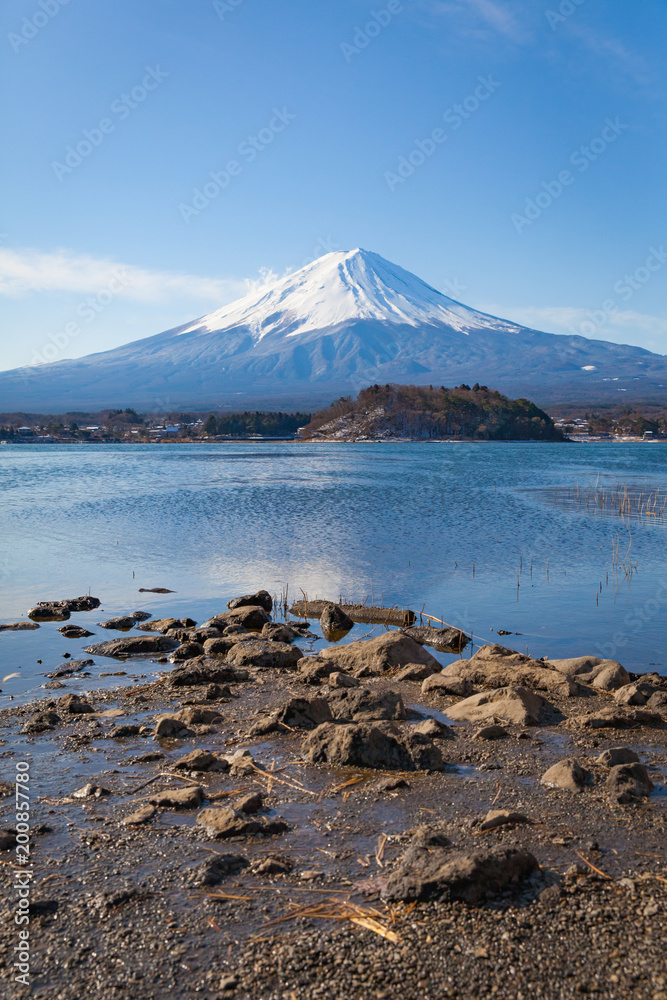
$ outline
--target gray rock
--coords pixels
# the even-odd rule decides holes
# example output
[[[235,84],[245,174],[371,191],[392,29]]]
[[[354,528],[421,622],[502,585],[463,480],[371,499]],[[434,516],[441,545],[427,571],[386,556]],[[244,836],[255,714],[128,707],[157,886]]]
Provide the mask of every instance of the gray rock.
[[[539,866],[533,855],[523,850],[512,848],[506,850],[470,853],[453,853],[445,849],[423,849],[409,852],[397,870],[390,875],[382,892],[382,898],[388,902],[409,901],[423,901],[436,898],[448,900],[461,900],[473,906],[486,900],[488,896],[497,893],[510,883],[519,881],[531,875]]]
[[[508,738],[510,734],[508,732],[505,728],[499,725],[491,725],[482,728],[475,733],[473,739],[492,740],[503,739]]]
[[[228,700],[233,697],[232,692],[228,685],[221,685],[213,683],[208,685],[204,693],[204,697],[206,701]]]
[[[585,715],[569,717],[568,724],[575,728],[582,728],[595,730],[608,728],[619,729],[634,728],[638,725],[661,726],[665,723],[662,715],[640,708],[627,708],[623,711],[620,707],[607,709]]]
[[[409,788],[410,786],[406,779],[401,777],[391,778],[393,777],[387,777],[380,781],[375,787],[378,792],[386,792],[393,791],[404,788]]]
[[[234,804],[236,811],[251,815],[260,811],[262,807],[264,797],[262,793],[250,793],[236,799]]]
[[[390,631],[374,639],[362,640],[344,645],[325,648],[320,654],[323,658],[332,660],[338,669],[346,670],[358,676],[366,676],[394,671],[412,663],[431,664],[436,670],[441,670],[441,664],[416,641],[399,631]]]
[[[289,873],[293,868],[293,862],[288,858],[275,855],[269,855],[264,858],[252,863],[252,869],[254,874],[263,875],[280,875]]]
[[[327,683],[330,687],[337,688],[354,688],[359,687],[360,681],[356,678],[342,671],[334,671],[327,676]]]
[[[650,698],[655,692],[656,688],[652,684],[644,682],[638,682],[625,685],[615,690],[613,696],[615,701],[620,704],[624,704],[634,706],[641,706],[646,705]]]
[[[184,809],[194,809],[200,806],[205,796],[202,787],[198,785],[191,785],[184,788],[180,787],[168,788],[151,796],[149,803],[157,807],[177,810]]]
[[[100,606],[101,602],[98,598],[89,595],[85,595],[80,597],[69,599],[67,599],[63,602],[71,612],[78,612],[94,610]]]
[[[301,633],[286,624],[269,622],[264,625],[261,632],[261,637],[266,640],[291,644],[296,639],[301,637]]]
[[[178,770],[191,771],[224,771],[228,770],[229,766],[225,758],[220,758],[208,751],[196,749],[179,758],[171,764],[171,767]]]
[[[35,621],[62,620],[67,620],[72,612],[93,610],[101,605],[99,599],[89,596],[81,597],[59,601],[40,602],[28,612],[28,616]]]
[[[175,628],[183,627],[182,621],[174,618],[166,618],[164,619],[153,619],[137,626],[138,630],[149,632],[157,632],[165,635],[170,629]]]
[[[333,689],[327,698],[331,714],[337,721],[347,721],[360,722],[380,720],[406,720],[406,710],[400,693],[392,690],[388,690],[378,693],[366,688],[345,688]]]
[[[124,631],[130,630],[136,625],[138,620],[133,616],[120,616],[96,623],[101,627],[108,629],[112,629]]]
[[[657,690],[650,697],[646,707],[653,711],[665,711],[667,708],[667,690]]]
[[[433,693],[449,696],[465,697],[469,696],[472,691],[472,685],[471,681],[465,678],[452,676],[446,673],[440,672],[434,672],[424,680],[421,689],[424,694]]]
[[[239,777],[247,776],[255,772],[255,764],[253,758],[248,749],[241,749],[226,758],[232,776]]]
[[[22,631],[38,629],[40,626],[38,622],[30,621],[19,621],[21,622],[5,623],[0,624],[0,632],[9,631]],[[62,632],[62,629],[57,630]]]
[[[638,801],[641,797],[649,797],[654,787],[649,777],[646,767],[639,763],[618,764],[612,767],[606,781],[606,789],[611,800],[620,804],[626,804]]]
[[[229,609],[234,610],[248,606],[256,606],[260,607],[266,612],[270,614],[272,610],[273,604],[271,596],[267,590],[260,590],[253,594],[244,595],[230,600],[227,605]]]
[[[123,825],[130,826],[135,826],[142,825],[150,821],[155,815],[157,811],[156,806],[149,804],[141,807],[129,815],[122,820]]]
[[[336,631],[348,631],[353,627],[354,623],[352,619],[347,615],[340,605],[334,603],[330,603],[325,606],[321,612],[320,617],[320,625],[324,628]]]
[[[208,639],[223,638],[222,634],[218,628],[200,626],[202,627],[180,628],[176,627],[167,629],[166,634],[175,639],[183,643],[188,642],[194,642],[204,645]]]
[[[27,721],[22,730],[23,733],[30,734],[35,734],[51,730],[62,721],[55,711],[45,710],[36,713]]]
[[[17,839],[17,833],[14,829],[6,828],[2,828],[0,831],[0,851],[7,851],[12,850],[16,847]]]
[[[635,763],[639,763],[639,758],[635,751],[624,747],[618,747],[606,750],[596,758],[596,763],[603,766],[612,767],[623,764]]]
[[[179,643],[175,640],[163,635],[152,635],[148,636],[134,636],[122,637],[85,647],[85,651],[94,655],[99,655],[111,657],[120,657],[132,655],[140,655],[171,651],[178,647]]]
[[[395,681],[422,681],[431,676],[438,674],[438,668],[433,664],[417,664],[409,663],[395,674]]]
[[[185,735],[192,735],[192,731],[188,727],[178,716],[177,713],[159,715],[156,719],[154,730],[154,738],[161,738],[178,737]]]
[[[570,791],[579,792],[588,784],[592,784],[592,773],[586,770],[574,758],[567,758],[554,765],[545,772],[540,780],[542,784],[565,789]]]
[[[70,619],[70,612],[65,603],[66,602],[40,602],[39,604],[28,611],[28,617],[37,622],[48,621],[62,621]]]
[[[108,796],[111,794],[109,790],[95,783],[88,783],[86,785],[71,793],[71,797],[76,799],[93,798],[100,799]]]
[[[109,738],[124,738],[133,737],[139,735],[141,726],[134,724],[125,724],[114,727],[109,733]]]
[[[219,636],[206,639],[203,644],[204,654],[209,657],[220,657],[225,656],[235,643],[236,640],[231,636]]]
[[[72,693],[64,696],[59,699],[57,705],[60,712],[68,714],[88,714],[94,712],[93,706],[79,695]]]
[[[354,623],[352,620],[338,604],[326,604],[320,615],[320,626],[323,634],[328,641],[335,641],[345,635],[353,627]]]
[[[250,679],[247,671],[238,669],[218,659],[205,656],[198,656],[171,671],[165,678],[167,684],[172,687],[183,687],[228,682],[241,682]]]
[[[267,836],[280,834],[289,830],[289,824],[279,817],[274,818],[253,816],[249,816],[229,807],[220,808],[210,807],[201,811],[197,817],[197,823],[203,826],[209,836],[216,839],[226,839],[232,837],[241,837],[259,835]]]
[[[205,887],[218,885],[226,878],[231,875],[237,875],[250,864],[249,860],[243,855],[231,853],[221,853],[207,859],[191,872],[189,881],[196,886]]]
[[[188,641],[182,643],[178,648],[171,653],[168,659],[172,663],[180,663],[205,655],[205,648],[202,644],[197,642]]]
[[[74,673],[79,672],[90,666],[94,665],[94,659],[84,659],[80,660],[68,660],[63,663],[55,670],[45,675],[53,679],[72,675]]]
[[[508,686],[495,690],[483,691],[447,708],[447,715],[455,720],[463,720],[478,722],[499,718],[511,723],[522,725],[537,725],[544,711],[551,707],[544,698],[523,687]]]
[[[443,672],[448,676],[469,680],[473,685],[496,689],[507,686],[517,686],[562,696],[570,697],[578,693],[579,688],[577,683],[545,661],[535,660],[528,656],[497,644],[488,644],[481,647],[477,653],[469,660],[460,660],[448,665]]]
[[[608,692],[612,692],[630,683],[631,679],[626,670],[619,663],[611,663],[598,673],[592,680],[592,686],[600,690]]]
[[[227,655],[227,663],[236,667],[247,667],[283,669],[293,669],[303,657],[303,653],[298,647],[285,643],[261,639],[251,641],[243,641],[235,644]]]
[[[319,656],[304,656],[298,663],[298,679],[307,684],[318,684],[333,673],[337,672],[341,672],[333,661]]]
[[[332,719],[332,713],[328,703],[325,699],[319,698],[308,699],[295,697],[256,723],[250,731],[250,735],[260,735],[277,730],[298,728],[307,729],[312,729],[324,722]]]
[[[559,659],[548,661],[549,665],[565,675],[582,683],[589,684],[601,673],[609,667],[622,667],[617,661],[604,659],[591,655],[586,655],[573,658]]]
[[[448,726],[433,718],[427,718],[413,727],[413,732],[432,739],[454,738],[453,730]]]
[[[59,628],[57,631],[61,633],[66,639],[83,638],[88,637],[94,634],[82,627],[74,625],[66,625]],[[34,625],[31,627],[38,627],[40,626]]]
[[[484,832],[504,826],[511,826],[523,824],[532,824],[532,821],[523,814],[506,810],[491,810],[486,815],[479,827],[480,831]]]
[[[348,724],[324,723],[316,728],[305,740],[303,749],[305,758],[313,763],[327,763],[332,765],[364,767],[387,770],[444,770],[445,764],[440,751],[429,738],[412,733],[397,734],[386,729],[362,723]]]
[[[230,610],[214,616],[204,625],[219,628],[222,632],[229,625],[241,625],[244,629],[254,631],[261,631],[264,625],[270,621],[269,616],[263,606],[242,605],[235,609]]]

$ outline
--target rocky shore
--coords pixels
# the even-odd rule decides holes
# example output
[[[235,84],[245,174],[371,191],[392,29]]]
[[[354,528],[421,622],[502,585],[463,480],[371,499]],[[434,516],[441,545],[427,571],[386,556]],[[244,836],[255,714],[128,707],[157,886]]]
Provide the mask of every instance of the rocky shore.
[[[588,656],[558,661],[536,660],[499,645],[488,645],[444,668],[428,649],[469,641],[461,632],[407,624],[358,641],[344,641],[355,611],[322,601],[313,611],[335,643],[313,654],[314,626],[302,616],[275,622],[270,594],[262,590],[236,599],[207,621],[127,615],[105,622],[103,627],[141,632],[87,645],[86,654],[115,664],[137,654],[164,665],[160,678],[110,691],[66,692],[67,682],[86,661],[68,660],[50,672],[50,697],[0,711],[2,761],[0,855],[8,886],[2,904],[0,974],[12,996],[131,998],[187,997],[292,1000],[307,998],[494,998],[563,1000],[589,994],[608,999],[667,1000],[667,812],[667,677],[628,673],[621,664]],[[31,988],[12,983],[15,899],[10,881],[16,858],[13,774],[23,759],[31,763]],[[76,607],[62,601],[40,604],[30,618],[67,620]]]

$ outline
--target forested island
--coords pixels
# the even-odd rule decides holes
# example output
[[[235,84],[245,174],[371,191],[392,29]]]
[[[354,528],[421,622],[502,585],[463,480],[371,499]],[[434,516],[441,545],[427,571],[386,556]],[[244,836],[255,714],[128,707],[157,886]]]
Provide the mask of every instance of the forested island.
[[[513,400],[477,383],[450,388],[403,385],[374,385],[362,390],[357,398],[341,397],[318,413],[265,411],[261,410],[139,413],[130,407],[93,412],[77,411],[54,415],[27,413],[0,413],[0,443],[194,443],[215,441],[269,439],[320,441],[465,439],[482,440],[667,441],[667,408],[651,404],[567,406],[550,407],[549,414],[525,398]]]
[[[496,391],[476,383],[471,387],[465,383],[454,388],[390,384],[373,386],[361,391],[356,399],[341,397],[328,408],[317,412],[301,433],[302,440],[351,441],[405,439],[413,440],[458,438],[501,441],[522,440],[564,441],[564,435],[554,424],[549,415],[525,398],[512,400]]]

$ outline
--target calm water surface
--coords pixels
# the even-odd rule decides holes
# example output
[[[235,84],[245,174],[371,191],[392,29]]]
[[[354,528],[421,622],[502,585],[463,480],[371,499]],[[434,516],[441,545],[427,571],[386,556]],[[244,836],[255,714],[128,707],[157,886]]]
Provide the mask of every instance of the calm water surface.
[[[277,593],[289,586],[289,595],[382,601],[424,611],[475,634],[477,643],[497,641],[540,657],[592,653],[616,657],[630,669],[667,671],[667,581],[665,517],[650,516],[626,520],[567,499],[568,488],[626,484],[667,491],[667,446],[660,444],[597,445],[503,444],[327,445],[244,443],[200,445],[0,446],[0,621],[20,619],[34,602],[92,593],[102,599],[102,609],[70,618],[97,633],[90,643],[117,635],[95,627],[101,619],[141,608],[157,615],[191,616],[199,621],[224,608],[229,597],[261,587]],[[3,674],[20,669],[23,678],[8,681],[0,701],[43,684],[43,673],[59,665],[64,651],[79,656],[85,642],[64,640],[51,622],[32,633],[0,633]],[[97,659],[90,678],[67,682],[70,688],[93,686],[98,672],[121,669],[116,661]],[[136,660],[120,666],[130,673],[157,671],[153,662]],[[170,587],[174,595],[138,594],[138,587]],[[369,626],[358,626],[350,637],[367,633]],[[497,630],[521,633],[498,638]]]

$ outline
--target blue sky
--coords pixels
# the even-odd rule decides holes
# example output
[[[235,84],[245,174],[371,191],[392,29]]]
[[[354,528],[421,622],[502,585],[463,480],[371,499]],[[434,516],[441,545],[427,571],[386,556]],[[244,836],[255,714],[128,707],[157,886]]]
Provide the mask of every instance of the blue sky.
[[[338,0],[334,3],[261,0],[6,0],[1,17],[3,105],[0,233],[0,369],[103,350],[183,323],[243,294],[249,284],[300,266],[327,250],[366,247],[404,266],[457,300],[537,328],[636,344],[667,355],[667,237],[665,192],[667,11],[662,0],[544,0]],[[62,333],[73,321],[80,331],[72,338]]]

